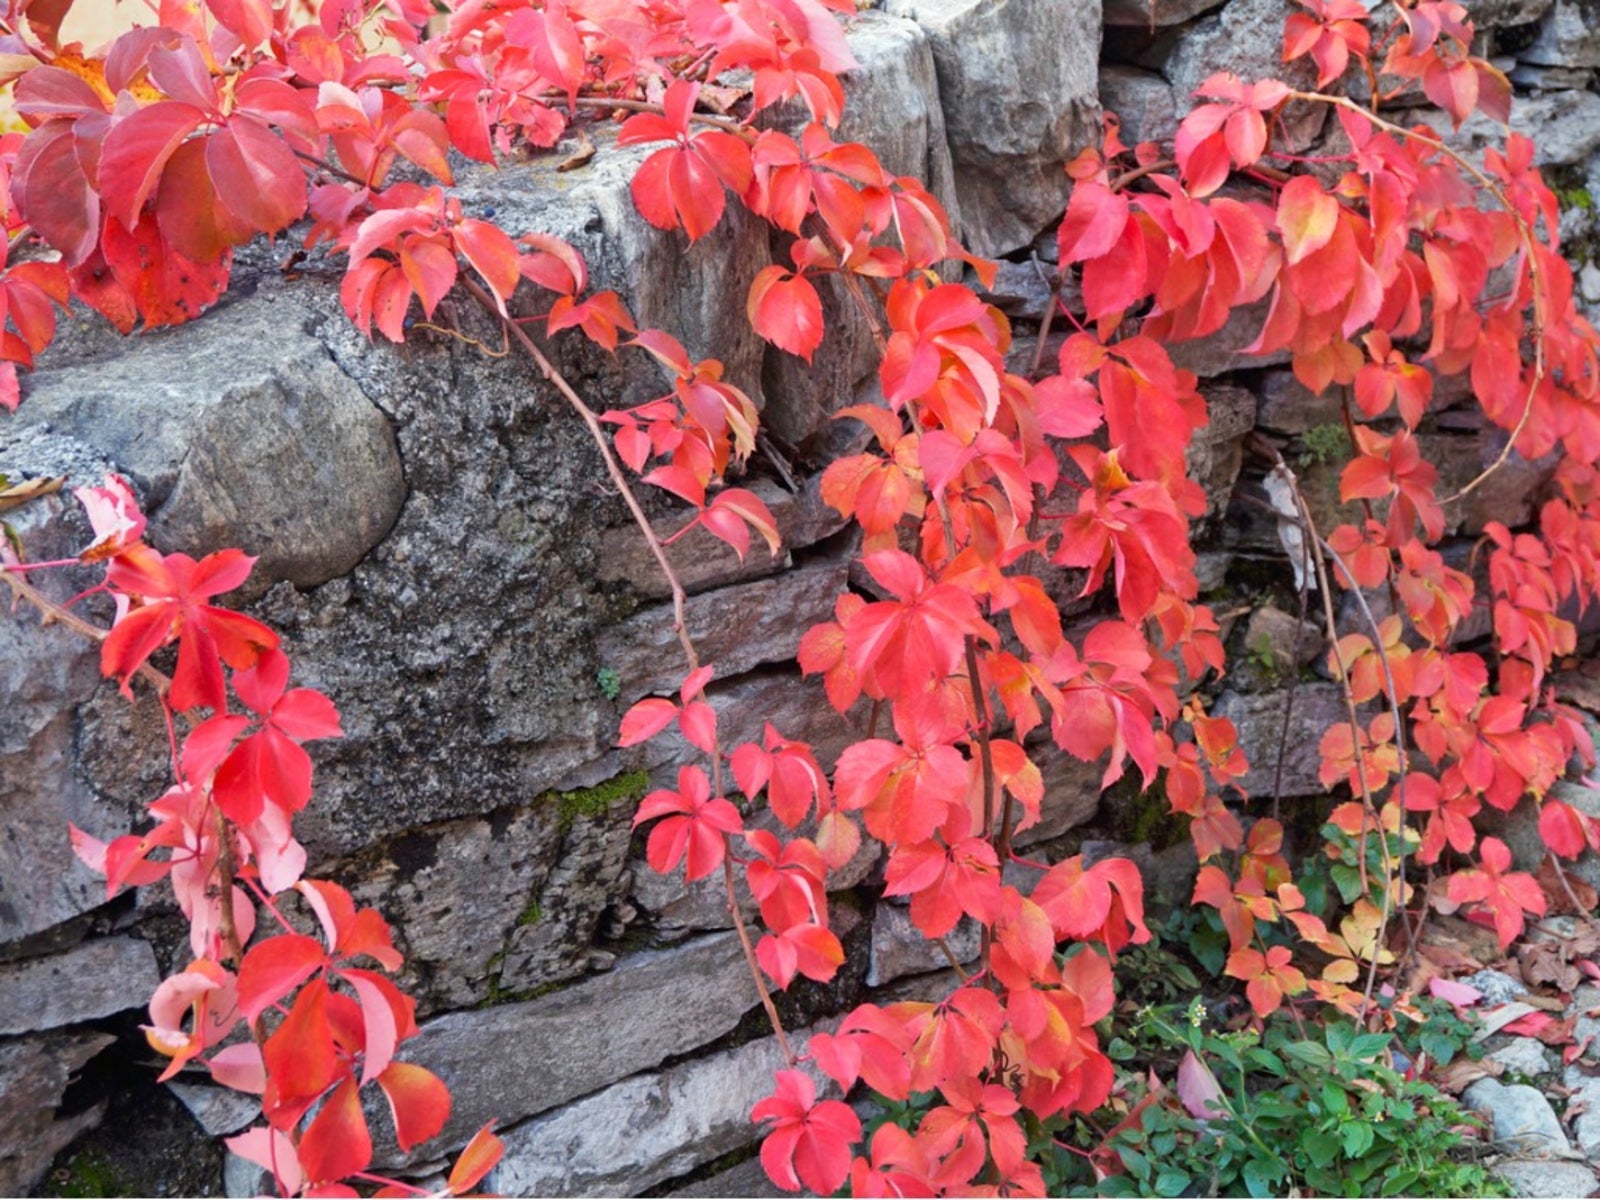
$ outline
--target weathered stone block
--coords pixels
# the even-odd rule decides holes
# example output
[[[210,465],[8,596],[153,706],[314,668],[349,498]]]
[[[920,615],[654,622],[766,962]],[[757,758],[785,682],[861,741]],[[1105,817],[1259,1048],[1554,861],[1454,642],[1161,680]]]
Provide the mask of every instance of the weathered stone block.
[[[1217,7],[1227,0],[1105,0],[1103,18],[1105,25],[1141,28],[1161,28],[1181,24]]]
[[[1022,848],[1050,840],[1092,819],[1099,806],[1104,765],[1100,763],[1085,763],[1058,749],[1051,743],[1046,742],[1036,747],[1030,747],[1030,755],[1040,767],[1045,789],[1039,822],[1015,831],[1013,845]]]
[[[104,1111],[104,1101],[70,1117],[57,1118],[56,1111],[73,1076],[91,1058],[115,1039],[102,1033],[57,1033],[0,1042],[0,1128],[6,1131],[0,1139],[0,1195],[28,1196],[43,1176],[54,1156],[80,1133],[98,1124]]]
[[[960,229],[960,209],[930,35],[915,22],[887,13],[869,10],[848,23],[846,37],[859,66],[841,77],[847,103],[835,140],[861,143],[872,149],[889,173],[917,178],[946,209],[953,228]],[[873,330],[837,277],[816,277],[827,335],[810,362],[775,348],[767,350],[762,385],[768,400],[762,423],[770,436],[809,460],[825,459],[831,414],[855,401],[862,384],[874,375],[878,362]],[[795,135],[810,116],[798,104],[790,104],[775,122]],[[787,262],[788,234],[776,234],[773,258]]]
[[[887,0],[887,12],[917,22],[931,37],[966,243],[977,254],[994,258],[1025,245],[1064,208],[1068,186],[1062,165],[1080,149],[1099,140],[1099,109],[1096,97],[1101,14],[1098,0]]]
[[[916,928],[905,905],[882,901],[876,907],[873,920],[869,970],[866,981],[869,987],[878,987],[910,975],[926,973],[951,964],[937,945]],[[959,963],[966,963],[975,959],[979,953],[981,937],[979,926],[969,918],[964,918],[944,939]]]
[[[681,584],[690,595],[732,583],[778,573],[790,567],[792,552],[805,548],[840,531],[845,520],[820,497],[820,473],[804,479],[795,493],[769,480],[757,479],[743,484],[765,502],[778,527],[783,544],[777,557],[772,557],[757,537],[742,564],[731,548],[698,526],[666,551]],[[668,584],[637,526],[631,522],[604,531],[600,536],[597,576],[605,584],[625,584],[640,597],[661,599],[671,595]],[[653,522],[653,530],[663,539],[677,533],[693,514],[681,508]]]
[[[814,624],[831,619],[835,600],[846,584],[846,563],[821,561],[766,579],[724,588],[690,598],[685,613],[688,631],[704,663],[716,665],[718,678],[733,678],[759,665],[793,660],[802,634]],[[672,692],[680,685],[686,669],[670,606],[650,606],[599,633],[597,647],[601,663],[618,674],[621,688],[620,701],[627,704],[647,694]]]
[[[1099,82],[1100,100],[1106,111],[1117,115],[1121,122],[1121,137],[1129,147],[1147,141],[1161,143],[1170,142],[1178,126],[1178,110],[1171,84],[1159,74],[1127,65],[1113,64],[1102,67]]]
[[[645,789],[642,772],[577,792],[545,793],[522,805],[494,809],[486,815],[417,828],[384,840],[332,870],[350,885],[359,902],[376,907],[392,923],[407,960],[401,981],[418,999],[423,1012],[472,1005],[584,974],[596,931],[607,908],[623,899],[626,889],[623,877],[634,803]]]
[[[1283,0],[1232,0],[1225,7],[1168,39],[1170,49],[1160,69],[1172,85],[1180,118],[1196,103],[1193,92],[1215,73],[1231,72],[1247,82],[1270,78],[1282,79],[1294,88],[1309,89],[1314,86],[1316,73],[1308,58],[1285,64],[1282,60],[1282,30],[1286,9]],[[1327,114],[1324,106],[1295,102],[1287,107],[1281,117],[1288,134],[1289,149],[1302,153],[1319,134]]]
[[[125,830],[132,813],[97,796],[74,767],[75,723],[71,709],[109,686],[100,682],[97,647],[61,625],[44,626],[27,604],[0,615],[0,768],[0,812],[5,814],[6,837],[0,838],[0,945],[34,934],[106,902],[104,883],[75,858],[68,839],[69,821],[100,837]],[[5,515],[36,561],[72,556],[93,538],[70,496],[51,496]],[[0,464],[17,478],[48,476],[79,468],[98,482],[99,464],[67,439],[6,438],[17,431],[0,424]],[[32,582],[56,603],[65,603],[79,588],[93,585],[93,572],[37,573]]]
[[[25,400],[13,421],[21,428],[43,425],[91,445],[125,472],[141,493],[153,545],[199,555],[226,547],[244,547],[259,557],[245,595],[258,595],[278,579],[309,588],[346,573],[391,529],[405,495],[406,484],[390,424],[310,332],[311,314],[286,299],[261,296],[238,300],[222,315],[177,330],[154,333],[133,353],[107,360],[56,365],[49,354],[25,383]]]
[[[1516,97],[1512,107],[1510,130],[1524,135],[1533,141],[1535,162],[1541,167],[1586,163],[1600,146],[1600,96],[1582,89]],[[1488,146],[1504,146],[1505,129],[1479,111],[1471,114],[1458,131],[1452,131],[1450,116],[1430,107],[1418,111],[1419,118],[1441,134],[1453,147],[1475,156]]]
[[[508,1124],[551,1109],[714,1040],[731,1030],[757,1000],[736,935],[719,933],[666,951],[643,952],[623,961],[608,974],[535,999],[449,1014],[424,1024],[421,1036],[406,1045],[404,1057],[433,1069],[453,1091],[452,1116],[441,1134],[404,1157],[404,1161],[425,1162],[463,1144],[489,1119]]]
[[[64,953],[0,966],[0,1034],[8,1035],[41,1031],[93,1020],[147,1004],[161,977],[150,944],[136,938],[118,937],[86,942]]]
[[[485,1186],[507,1195],[601,1195],[632,1196],[754,1141],[758,1131],[748,1116],[754,1104],[771,1093],[773,1072],[784,1066],[775,1039],[769,1036],[716,1056],[629,1078],[563,1109],[504,1132],[505,1155]],[[789,1034],[794,1051],[803,1054],[808,1038],[801,1030]],[[813,1066],[805,1068],[821,1086],[827,1082]]]
[[[1242,441],[1255,424],[1257,403],[1255,396],[1246,389],[1237,387],[1213,387],[1205,390],[1209,419],[1208,424],[1196,432],[1187,453],[1188,474],[1199,483],[1206,493],[1206,509],[1203,520],[1212,521],[1226,511],[1242,462]]]
[[[1335,683],[1302,682],[1295,688],[1291,711],[1288,707],[1287,689],[1251,695],[1225,691],[1212,706],[1212,715],[1230,718],[1238,730],[1240,744],[1252,767],[1239,784],[1254,798],[1270,798],[1274,793],[1274,781],[1280,745],[1284,747],[1280,795],[1290,797],[1321,795],[1327,791],[1318,778],[1320,756],[1315,751],[1325,730],[1346,718],[1343,694]],[[1285,714],[1290,718],[1285,729]]]
[[[1594,0],[1555,0],[1540,19],[1538,31],[1532,43],[1517,54],[1522,62],[1554,67],[1587,68],[1600,67],[1600,5]]]

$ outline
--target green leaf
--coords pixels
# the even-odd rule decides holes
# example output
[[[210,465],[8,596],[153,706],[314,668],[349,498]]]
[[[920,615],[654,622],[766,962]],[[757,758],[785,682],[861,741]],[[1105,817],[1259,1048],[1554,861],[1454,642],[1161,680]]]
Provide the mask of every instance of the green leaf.
[[[1187,1173],[1174,1169],[1165,1169],[1157,1177],[1154,1184],[1154,1190],[1158,1196],[1167,1197],[1181,1196],[1190,1184],[1191,1178]]]
[[[1304,1065],[1312,1068],[1325,1069],[1331,1065],[1333,1057],[1329,1050],[1322,1045],[1312,1042],[1294,1042],[1283,1045],[1283,1053]]]
[[[1277,1180],[1284,1174],[1281,1164],[1273,1163],[1265,1163],[1258,1159],[1253,1159],[1245,1164],[1242,1173],[1247,1190],[1252,1197],[1263,1197],[1275,1195],[1279,1190],[1275,1186]]]
[[[1364,1122],[1351,1122],[1341,1127],[1341,1138],[1346,1155],[1357,1160],[1372,1147],[1374,1140],[1372,1127]]]
[[[1324,1080],[1321,1090],[1322,1099],[1325,1111],[1334,1115],[1343,1116],[1349,1112],[1349,1103],[1347,1095],[1343,1088],[1336,1082],[1332,1080]]]
[[[1363,894],[1362,872],[1356,867],[1340,863],[1330,866],[1330,875],[1344,903],[1351,904]]]
[[[1461,1041],[1445,1032],[1433,1029],[1425,1025],[1418,1038],[1421,1049],[1439,1066],[1447,1066],[1459,1051],[1461,1046]]]
[[[1141,1153],[1133,1149],[1118,1145],[1116,1149],[1117,1153],[1129,1174],[1147,1180],[1152,1172],[1150,1161]]]
[[[1350,1054],[1354,1057],[1362,1059],[1370,1059],[1375,1058],[1384,1053],[1390,1046],[1391,1040],[1388,1034],[1363,1034],[1352,1041],[1350,1048]]]
[[[1301,1143],[1317,1167],[1327,1167],[1340,1155],[1340,1140],[1332,1134],[1321,1131],[1313,1130],[1303,1135]]]

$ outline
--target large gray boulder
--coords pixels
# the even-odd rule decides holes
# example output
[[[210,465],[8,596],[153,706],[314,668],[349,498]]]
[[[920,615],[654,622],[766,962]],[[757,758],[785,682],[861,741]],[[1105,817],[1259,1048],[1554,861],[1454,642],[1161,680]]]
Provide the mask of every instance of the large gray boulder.
[[[839,142],[858,142],[870,148],[890,174],[920,178],[946,210],[954,229],[961,229],[961,213],[930,33],[913,21],[870,10],[849,23],[846,38],[859,66],[841,77],[846,100],[844,116],[833,137]],[[773,438],[810,459],[826,455],[829,446],[831,413],[854,401],[861,384],[875,374],[878,358],[872,329],[838,278],[827,276],[815,278],[828,334],[810,362],[776,348],[768,349],[763,370],[763,391],[769,401],[763,413],[763,427]],[[774,121],[796,137],[809,115],[791,102]],[[788,234],[774,234],[774,259],[787,262]]]
[[[748,1114],[755,1103],[772,1092],[772,1073],[784,1065],[775,1037],[765,1037],[717,1055],[628,1078],[555,1113],[528,1122],[504,1134],[505,1154],[486,1185],[506,1195],[598,1195],[633,1196],[751,1143],[758,1133]],[[789,1033],[794,1051],[804,1054],[809,1030]],[[822,1086],[827,1082],[813,1066],[803,1068]],[[758,1186],[766,1182],[764,1175],[745,1179]]]
[[[390,531],[405,496],[405,481],[390,424],[311,333],[312,314],[287,299],[269,294],[235,300],[196,325],[153,335],[135,353],[56,366],[49,354],[25,383],[26,400],[1,439],[42,427],[82,442],[115,463],[142,494],[152,544],[197,556],[226,547],[242,547],[260,557],[246,593],[256,596],[281,579],[306,589],[347,573]]]

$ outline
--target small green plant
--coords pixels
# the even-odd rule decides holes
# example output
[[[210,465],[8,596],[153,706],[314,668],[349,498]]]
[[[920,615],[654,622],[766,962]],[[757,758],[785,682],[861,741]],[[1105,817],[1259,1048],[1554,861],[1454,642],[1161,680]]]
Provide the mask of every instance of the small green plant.
[[[1287,665],[1278,658],[1269,635],[1260,633],[1246,645],[1246,660],[1250,667],[1269,683],[1277,683],[1287,675]]]
[[[1474,1120],[1438,1088],[1400,1071],[1394,1035],[1369,1032],[1341,1020],[1305,1030],[1281,1015],[1268,1021],[1262,1034],[1250,1029],[1218,1034],[1206,1031],[1204,1011],[1197,1000],[1189,1009],[1145,1010],[1132,1037],[1157,1059],[1159,1076],[1174,1081],[1173,1090],[1146,1094],[1136,1121],[1113,1133],[1106,1143],[1121,1170],[1099,1182],[1095,1194],[1114,1196],[1238,1195],[1403,1195],[1466,1196],[1507,1195],[1509,1190],[1472,1157],[1466,1129]]]
[[[1307,429],[1300,437],[1302,451],[1299,464],[1303,467],[1316,463],[1342,462],[1350,457],[1352,446],[1348,435],[1342,424],[1328,423]]]
[[[1183,946],[1182,938],[1175,940],[1163,927],[1151,921],[1151,942],[1126,948],[1117,963],[1119,993],[1128,1001],[1143,1004],[1170,1004],[1199,990],[1200,982],[1194,970],[1177,948]]]
[[[619,673],[612,667],[600,667],[596,674],[596,684],[603,696],[608,700],[614,701],[618,698],[621,688],[621,679]]]
[[[1401,1020],[1396,1027],[1396,1036],[1404,1053],[1414,1061],[1424,1054],[1431,1066],[1445,1067],[1460,1055],[1475,1061],[1483,1056],[1483,1046],[1476,1038],[1482,1028],[1479,1024],[1460,1015],[1452,1004],[1445,1000],[1431,996],[1417,996],[1411,1002],[1411,1007],[1422,1015],[1422,1020]],[[1379,996],[1379,1004],[1384,1004],[1386,997]]]

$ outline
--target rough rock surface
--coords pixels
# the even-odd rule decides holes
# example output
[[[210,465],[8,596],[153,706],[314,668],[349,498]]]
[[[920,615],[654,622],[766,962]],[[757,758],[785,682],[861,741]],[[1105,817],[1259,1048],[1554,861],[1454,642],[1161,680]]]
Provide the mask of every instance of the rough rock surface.
[[[1511,130],[1531,138],[1535,148],[1535,162],[1543,167],[1586,163],[1600,145],[1600,95],[1581,90],[1565,90],[1515,98],[1511,116]],[[1473,153],[1481,152],[1486,146],[1499,144],[1504,140],[1500,125],[1476,111],[1452,134],[1449,116],[1424,108],[1421,117],[1457,148]]]
[[[259,556],[249,592],[256,595],[281,579],[307,589],[349,572],[391,529],[405,496],[405,481],[390,424],[311,332],[312,314],[290,300],[269,294],[237,299],[206,323],[204,352],[198,354],[192,330],[154,333],[138,355],[54,365],[49,356],[27,382],[27,402],[17,414],[14,433],[41,426],[84,442],[114,461],[141,493],[152,543],[195,555],[237,545]]]
[[[1109,26],[1127,26],[1139,28],[1164,27],[1181,24],[1219,6],[1224,0],[1105,0],[1103,22]]]
[[[71,710],[101,689],[96,650],[62,626],[41,627],[35,614],[21,609],[0,623],[0,775],[0,812],[4,812],[6,835],[0,839],[0,946],[45,930],[105,903],[104,883],[77,862],[66,835],[69,821],[96,833],[129,826],[133,809],[98,797],[75,768],[75,721]],[[73,555],[93,538],[70,497],[53,496],[6,516],[31,554],[40,561]],[[49,438],[24,450],[6,441],[7,427],[0,424],[0,469],[50,476],[77,468],[87,475],[76,482],[98,481],[104,473],[103,461],[78,453],[65,439]],[[61,604],[93,580],[82,572],[41,577],[36,584],[52,599]]]
[[[1106,111],[1118,115],[1123,141],[1131,147],[1145,141],[1169,142],[1176,131],[1178,123],[1178,108],[1171,84],[1158,73],[1124,65],[1109,65],[1102,68],[1099,82],[1101,103]]]
[[[748,1110],[772,1090],[772,1072],[783,1064],[775,1038],[768,1037],[708,1058],[629,1078],[554,1114],[531,1121],[503,1134],[507,1152],[485,1185],[506,1195],[632,1195],[750,1143],[755,1135]],[[790,1034],[793,1046],[801,1054],[807,1038]],[[812,1068],[813,1077],[820,1085],[826,1080]]]
[[[1552,1197],[1575,1197],[1592,1195],[1596,1185],[1596,1173],[1583,1163],[1558,1160],[1533,1158],[1500,1159],[1493,1167],[1494,1172],[1508,1182],[1519,1196],[1533,1198]]]
[[[906,16],[869,10],[850,22],[847,37],[859,68],[842,76],[846,110],[835,140],[870,145],[889,173],[921,179],[959,229],[961,209],[930,32]],[[856,399],[864,384],[876,375],[877,357],[871,329],[842,284],[830,276],[817,279],[828,335],[809,362],[774,348],[767,350],[762,385],[767,395],[782,398],[763,413],[763,425],[769,436],[810,460],[825,456],[836,433],[830,415]],[[797,104],[789,105],[783,124],[795,134],[809,116],[796,116]],[[774,261],[787,261],[784,235],[774,237]]]
[[[1487,1116],[1490,1121],[1493,1140],[1508,1150],[1531,1155],[1549,1154],[1560,1155],[1570,1149],[1559,1120],[1546,1097],[1536,1089],[1526,1084],[1503,1085],[1491,1077],[1472,1082],[1461,1095],[1463,1103]]]
[[[669,950],[641,953],[619,964],[612,972],[528,1001],[452,1013],[424,1024],[422,1035],[406,1045],[404,1057],[427,1065],[452,1088],[452,1117],[440,1135],[406,1157],[410,1161],[425,1161],[464,1143],[489,1119],[510,1123],[551,1109],[725,1035],[756,1002],[736,935],[715,934]]]
[[[1280,78],[1294,88],[1309,89],[1315,84],[1315,69],[1306,58],[1286,65],[1282,61],[1282,23],[1285,11],[1281,0],[1232,0],[1224,8],[1165,40],[1171,48],[1160,68],[1172,86],[1179,113],[1187,112],[1193,102],[1193,92],[1215,73],[1230,72],[1245,80]],[[1283,118],[1291,148],[1301,152],[1318,136],[1327,112],[1323,106],[1296,102],[1284,110]]]
[[[1205,521],[1212,521],[1226,510],[1242,463],[1242,439],[1255,425],[1257,404],[1255,396],[1246,389],[1238,387],[1213,387],[1205,390],[1209,420],[1207,425],[1195,434],[1187,454],[1188,472],[1206,492]]]
[[[1536,36],[1529,46],[1518,52],[1519,60],[1529,63],[1560,67],[1589,68],[1600,67],[1600,6],[1593,0],[1554,0],[1540,20]]]
[[[777,577],[726,588],[692,598],[686,606],[687,629],[705,663],[715,664],[719,678],[735,677],[763,664],[793,660],[802,633],[814,624],[832,619],[835,599],[845,587],[846,562],[824,561],[803,566]],[[596,643],[601,663],[619,676],[620,701],[627,705],[646,694],[674,692],[685,674],[670,606],[650,606],[602,631]]]
[[[104,1106],[96,1105],[73,1116],[57,1119],[56,1110],[72,1077],[88,1060],[114,1040],[110,1035],[92,1032],[58,1033],[0,1041],[0,1128],[6,1132],[0,1138],[0,1194],[18,1196],[30,1194],[56,1153],[99,1120]]]
[[[919,23],[932,42],[966,244],[979,256],[997,256],[1025,245],[1063,208],[1068,188],[1062,165],[1083,147],[1097,140],[1099,123],[1096,83],[1101,13],[1098,0],[887,0],[886,11]]]
[[[880,986],[909,975],[926,973],[951,965],[939,947],[921,935],[912,923],[910,913],[906,906],[881,901],[876,908],[873,923],[870,966],[867,981],[869,986]],[[970,962],[978,955],[980,944],[980,928],[969,918],[964,918],[944,939],[959,962]]]
[[[1250,695],[1230,691],[1222,694],[1213,705],[1212,715],[1229,717],[1238,728],[1239,742],[1252,767],[1239,783],[1253,797],[1272,797],[1279,745],[1286,744],[1281,782],[1281,796],[1321,795],[1325,790],[1318,778],[1319,758],[1313,751],[1326,727],[1345,718],[1344,702],[1337,684],[1305,681],[1296,687],[1285,739],[1284,720],[1288,689]]]
[[[132,1008],[142,1008],[161,979],[150,944],[135,938],[119,937],[89,941],[64,953],[0,966],[0,1035],[34,1032],[90,1021]]]

